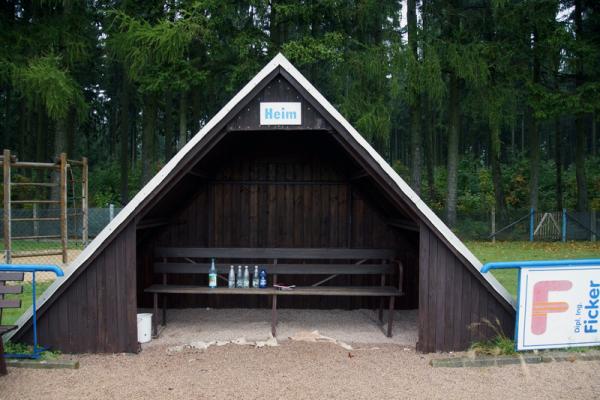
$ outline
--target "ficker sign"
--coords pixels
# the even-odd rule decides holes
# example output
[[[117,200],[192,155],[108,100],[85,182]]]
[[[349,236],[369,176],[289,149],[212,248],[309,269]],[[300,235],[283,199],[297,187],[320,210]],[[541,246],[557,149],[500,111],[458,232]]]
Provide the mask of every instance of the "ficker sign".
[[[260,125],[302,125],[301,102],[260,102]]]
[[[546,348],[590,346],[600,345],[600,264],[587,266],[521,268],[519,275],[519,288],[516,337],[517,350],[528,350]]]

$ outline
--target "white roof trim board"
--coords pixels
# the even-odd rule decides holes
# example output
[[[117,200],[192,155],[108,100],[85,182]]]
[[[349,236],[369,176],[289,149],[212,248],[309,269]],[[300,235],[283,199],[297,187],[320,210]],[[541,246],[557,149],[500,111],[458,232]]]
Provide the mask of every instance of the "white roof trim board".
[[[339,123],[347,130],[358,144],[363,147],[414,205],[439,231],[446,239],[476,270],[481,271],[482,264],[464,244],[375,150],[312,84],[280,53],[276,56],[248,83],[172,158],[134,197],[65,270],[65,276],[54,281],[38,300],[37,305],[39,310],[68,279],[98,250],[101,245],[138,207],[146,197],[156,189],[159,185],[175,168],[188,153],[241,101],[264,79],[274,70],[279,67],[285,70]],[[489,273],[481,274],[492,287],[510,304],[515,307],[515,300],[501,284]],[[17,321],[19,328],[7,334],[4,339],[9,339],[31,318],[32,312],[31,306]]]

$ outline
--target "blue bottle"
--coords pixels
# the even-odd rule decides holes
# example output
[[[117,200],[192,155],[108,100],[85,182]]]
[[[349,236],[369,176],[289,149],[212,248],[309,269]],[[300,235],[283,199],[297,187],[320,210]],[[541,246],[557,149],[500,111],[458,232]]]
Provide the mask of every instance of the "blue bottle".
[[[259,288],[267,288],[267,273],[265,269],[261,269],[259,275]]]

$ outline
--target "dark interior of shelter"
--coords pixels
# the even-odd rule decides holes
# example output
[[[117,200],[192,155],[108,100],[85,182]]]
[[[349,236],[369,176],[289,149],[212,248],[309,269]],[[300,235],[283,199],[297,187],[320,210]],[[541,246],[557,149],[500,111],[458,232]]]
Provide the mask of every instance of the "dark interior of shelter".
[[[402,288],[405,295],[396,299],[396,309],[415,309],[418,305],[418,276],[419,242],[418,226],[394,199],[390,198],[377,182],[342,146],[331,130],[229,131],[207,154],[185,170],[176,184],[137,221],[137,295],[139,307],[152,307],[152,296],[143,292],[144,288],[161,281],[161,276],[153,273],[153,250],[158,246],[189,247],[309,248],[396,249],[404,270]],[[269,307],[269,296],[214,296],[183,294],[168,296],[168,308],[203,307]],[[279,308],[337,308],[341,309],[376,308],[380,301],[376,298],[353,297],[288,296],[280,300]],[[380,277],[372,275],[339,275],[323,285],[380,285]],[[169,275],[169,284],[206,285],[208,277],[204,274]],[[315,275],[297,276],[290,277],[280,276],[277,281],[308,287],[323,278]],[[398,276],[391,276],[388,284],[398,286]],[[248,260],[245,264],[252,266],[268,260]]]

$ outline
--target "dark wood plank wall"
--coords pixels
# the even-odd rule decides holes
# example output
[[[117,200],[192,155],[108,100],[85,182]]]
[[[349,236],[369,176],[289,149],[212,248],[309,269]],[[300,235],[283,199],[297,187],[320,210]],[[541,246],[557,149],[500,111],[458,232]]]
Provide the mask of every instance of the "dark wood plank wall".
[[[114,239],[104,250],[75,280],[67,289],[60,294],[38,320],[38,333],[39,343],[45,347],[69,353],[99,353],[138,352],[136,315],[137,311],[135,255],[136,237],[135,225],[131,224]],[[24,333],[23,341],[32,342],[31,328]]]
[[[484,285],[447,247],[429,228],[422,224],[420,233],[419,316],[419,330],[418,349],[425,352],[442,351],[453,351],[466,349],[475,341],[493,337],[496,334],[486,320],[493,324],[510,338],[514,332],[514,313],[507,310]]]
[[[418,263],[417,249],[418,233],[405,234],[385,224],[388,216],[367,200],[360,185],[350,181],[348,175],[354,169],[340,154],[330,147],[335,142],[324,140],[328,133],[324,131],[319,135],[301,133],[292,135],[284,134],[241,133],[214,152],[223,153],[196,168],[207,173],[208,180],[198,179],[196,192],[189,203],[173,219],[179,223],[157,230],[156,235],[143,242],[138,252],[141,280],[138,289],[142,304],[150,306],[150,297],[142,294],[142,289],[161,278],[151,275],[151,250],[156,246],[241,247],[307,247],[400,248],[407,268],[406,276],[408,296],[398,301],[398,308],[414,308],[417,304],[416,290]],[[209,306],[214,307],[268,307],[268,299],[263,297],[256,298],[224,296],[200,296],[170,296],[169,305],[175,307]],[[379,303],[377,299],[345,298],[289,298],[282,299],[281,307],[330,308],[349,308],[372,307]],[[379,277],[341,276],[330,282],[333,285],[354,284],[379,284]],[[205,284],[205,276],[182,276],[172,278],[174,283],[190,283]],[[309,285],[322,278],[295,276],[292,284]]]

